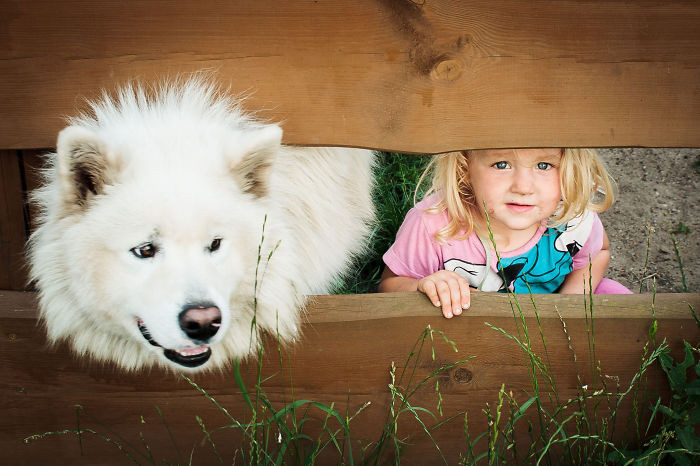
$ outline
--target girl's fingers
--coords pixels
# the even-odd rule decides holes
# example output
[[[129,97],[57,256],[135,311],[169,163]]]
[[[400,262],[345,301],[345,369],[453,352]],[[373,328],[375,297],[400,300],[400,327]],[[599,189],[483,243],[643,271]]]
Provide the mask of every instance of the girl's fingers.
[[[451,299],[452,311],[453,315],[461,315],[463,302],[462,296],[461,281],[460,279],[451,279],[449,282],[449,287],[451,295]]]
[[[467,280],[460,276],[452,276],[453,272],[446,276],[444,272],[439,276],[433,276],[427,277],[419,281],[418,286],[418,290],[424,293],[430,300],[433,305],[441,308],[444,318],[451,318],[456,315],[461,315],[464,309],[470,308],[470,288]]]
[[[452,302],[450,286],[445,281],[441,281],[436,284],[437,292],[439,297],[443,315],[447,318],[451,318],[453,315]]]
[[[439,307],[441,306],[440,300],[438,294],[435,283],[431,281],[424,281],[419,285],[419,290],[423,292],[430,300],[434,306]]]
[[[466,280],[460,280],[459,283],[460,285],[461,303],[463,309],[468,309],[470,306],[470,296],[471,292],[469,284]]]

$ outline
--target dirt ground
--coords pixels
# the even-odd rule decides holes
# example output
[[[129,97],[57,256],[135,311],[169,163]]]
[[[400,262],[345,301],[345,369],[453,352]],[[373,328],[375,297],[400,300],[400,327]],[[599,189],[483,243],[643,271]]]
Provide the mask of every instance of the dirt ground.
[[[622,149],[603,149],[599,150],[619,188],[619,198],[611,209],[600,215],[611,242],[612,256],[607,276],[620,282],[635,292],[650,292],[654,279],[657,292],[683,292],[683,278],[673,240],[675,236],[688,291],[700,292],[700,275],[697,268],[700,263],[700,217],[698,213],[700,202],[700,167],[700,149],[663,149],[626,148]],[[687,227],[678,232],[680,223]],[[648,261],[645,267],[648,249]]]

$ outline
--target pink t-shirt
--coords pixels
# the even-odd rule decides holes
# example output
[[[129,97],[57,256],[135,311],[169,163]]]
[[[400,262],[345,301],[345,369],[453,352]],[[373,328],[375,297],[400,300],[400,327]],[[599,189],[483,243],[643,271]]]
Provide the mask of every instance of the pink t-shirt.
[[[407,213],[405,220],[397,233],[395,242],[383,257],[385,264],[397,275],[420,279],[439,270],[453,270],[466,278],[473,287],[488,291],[505,291],[504,281],[498,267],[496,254],[488,240],[482,240],[475,232],[462,240],[449,239],[445,244],[436,242],[433,235],[448,223],[448,212],[428,213],[424,211],[436,203],[438,195],[432,195],[419,203]],[[595,212],[585,212],[582,216],[575,218],[564,227],[555,230],[543,224],[525,245],[512,251],[498,251],[509,282],[507,287],[518,291],[518,284],[523,285],[525,280],[534,292],[554,292],[569,272],[588,266],[589,260],[601,250],[603,241],[603,226]]]

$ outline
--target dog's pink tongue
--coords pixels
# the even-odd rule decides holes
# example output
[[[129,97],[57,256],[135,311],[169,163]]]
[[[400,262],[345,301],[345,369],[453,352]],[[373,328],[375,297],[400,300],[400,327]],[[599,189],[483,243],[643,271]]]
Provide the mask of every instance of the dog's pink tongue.
[[[208,348],[206,345],[202,345],[194,348],[189,348],[178,350],[177,351],[180,355],[185,356],[193,356],[206,352]]]

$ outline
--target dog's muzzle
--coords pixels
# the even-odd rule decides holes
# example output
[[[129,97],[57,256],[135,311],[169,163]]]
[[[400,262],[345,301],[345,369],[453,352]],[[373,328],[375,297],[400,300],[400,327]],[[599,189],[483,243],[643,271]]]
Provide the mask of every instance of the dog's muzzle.
[[[180,328],[194,344],[198,342],[198,346],[179,349],[165,348],[154,339],[144,322],[140,319],[136,319],[137,325],[142,335],[151,345],[163,348],[163,355],[171,361],[184,367],[193,368],[200,366],[207,362],[213,353],[207,343],[218,331],[221,326],[221,314],[219,308],[208,303],[206,304],[187,304],[178,316]]]

